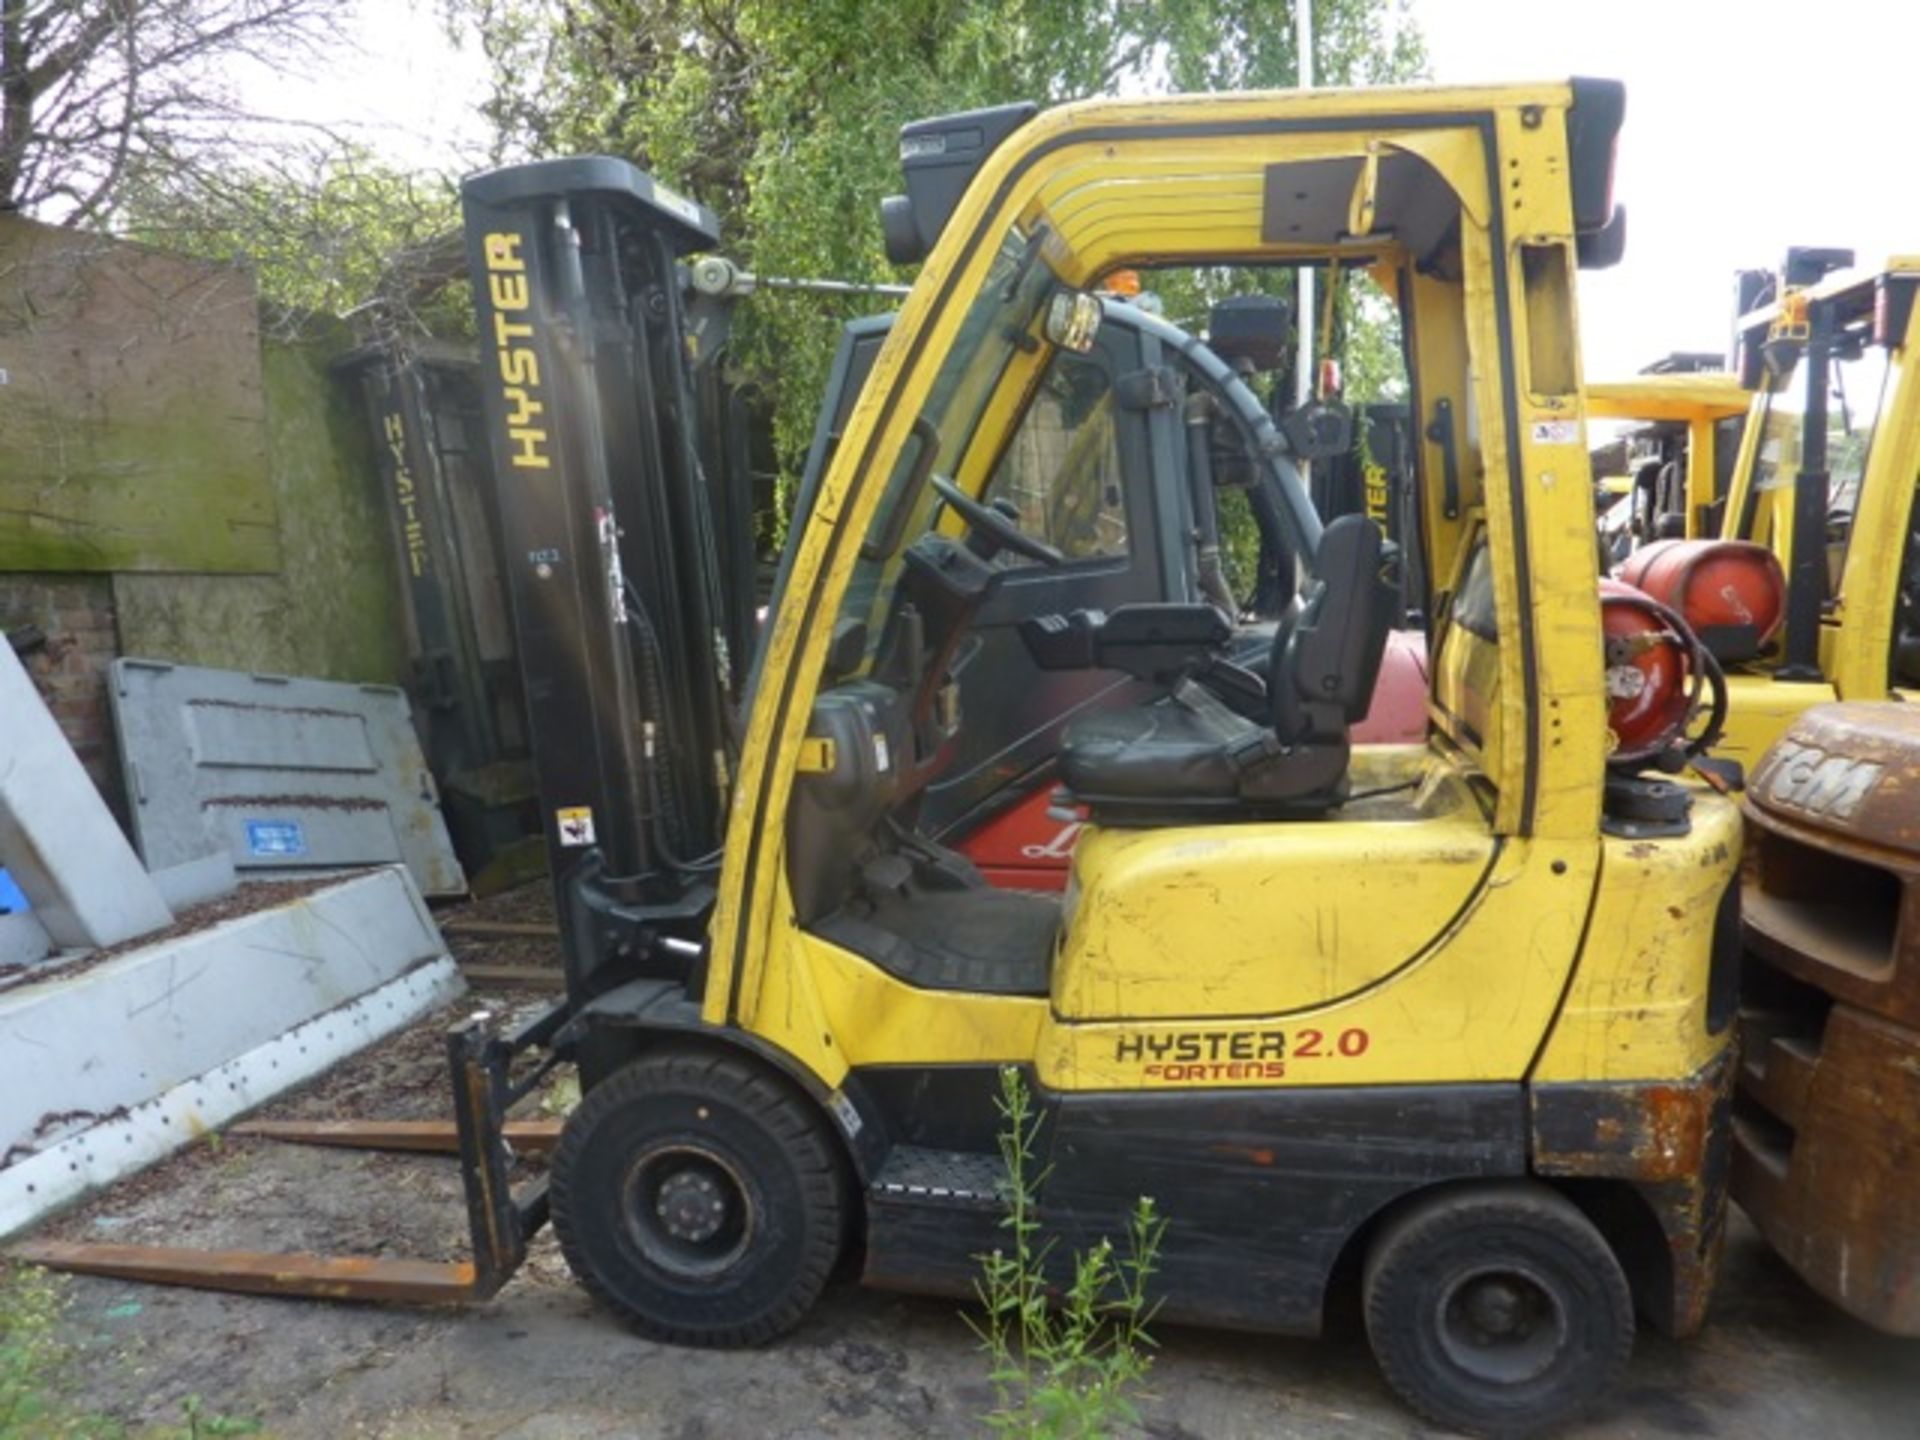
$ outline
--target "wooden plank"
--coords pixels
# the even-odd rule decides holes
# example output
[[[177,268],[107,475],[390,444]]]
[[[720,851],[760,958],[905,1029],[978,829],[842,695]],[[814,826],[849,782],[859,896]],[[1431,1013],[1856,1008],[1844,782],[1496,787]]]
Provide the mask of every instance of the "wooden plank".
[[[486,985],[527,989],[545,993],[559,993],[565,990],[565,976],[560,970],[534,966],[498,965],[473,963],[460,965],[461,971],[471,985]]]

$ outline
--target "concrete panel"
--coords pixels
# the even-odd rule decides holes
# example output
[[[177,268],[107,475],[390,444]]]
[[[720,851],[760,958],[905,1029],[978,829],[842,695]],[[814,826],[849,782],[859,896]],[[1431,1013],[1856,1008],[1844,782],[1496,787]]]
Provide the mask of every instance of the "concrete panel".
[[[33,964],[51,953],[51,941],[45,930],[30,912],[0,915],[0,969]]]
[[[0,859],[27,897],[40,924],[59,949],[86,949],[115,945],[170,925],[173,917],[10,647],[0,644]]]
[[[403,692],[394,689],[124,660],[114,665],[110,695],[135,835],[147,863],[158,869],[216,849],[228,854],[244,878],[403,861],[425,893],[463,894],[466,880],[454,854]]]
[[[230,856],[223,851],[154,872],[151,877],[167,904],[177,912],[230,894],[238,887],[238,876]]]
[[[463,987],[456,964],[445,956],[413,970],[151,1098],[58,1137],[43,1140],[40,1147],[0,1169],[0,1237],[6,1237],[84,1195],[151,1164],[326,1070],[336,1062],[384,1037],[459,995]]]
[[[0,992],[0,1176],[7,1166],[78,1130],[136,1108],[446,954],[438,933],[405,869],[390,867],[91,964],[54,967],[46,979]]]

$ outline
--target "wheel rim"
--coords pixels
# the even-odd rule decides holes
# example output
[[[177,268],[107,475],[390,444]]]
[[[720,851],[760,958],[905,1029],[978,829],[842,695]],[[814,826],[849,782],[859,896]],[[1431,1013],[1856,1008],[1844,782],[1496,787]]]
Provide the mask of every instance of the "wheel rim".
[[[729,1267],[748,1249],[754,1226],[754,1208],[739,1174],[729,1162],[702,1146],[676,1145],[649,1150],[631,1165],[622,1188],[622,1221],[629,1236],[650,1262],[673,1275],[690,1278],[708,1277]]]
[[[1530,1269],[1509,1265],[1476,1269],[1457,1278],[1443,1294],[1438,1305],[1437,1330],[1442,1348],[1453,1365],[1480,1380],[1506,1385],[1525,1383],[1547,1372],[1568,1342],[1568,1315],[1553,1287]]]

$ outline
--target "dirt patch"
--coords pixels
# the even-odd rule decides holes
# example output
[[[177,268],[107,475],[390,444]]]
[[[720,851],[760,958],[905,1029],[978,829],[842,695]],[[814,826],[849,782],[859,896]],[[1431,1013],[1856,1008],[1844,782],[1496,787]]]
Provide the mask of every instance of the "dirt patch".
[[[521,966],[559,971],[563,964],[551,887],[545,880],[437,911],[435,916],[445,928],[442,933],[451,953],[460,963],[496,966]],[[461,926],[469,923],[538,927],[550,933],[522,935],[475,934],[462,932]]]

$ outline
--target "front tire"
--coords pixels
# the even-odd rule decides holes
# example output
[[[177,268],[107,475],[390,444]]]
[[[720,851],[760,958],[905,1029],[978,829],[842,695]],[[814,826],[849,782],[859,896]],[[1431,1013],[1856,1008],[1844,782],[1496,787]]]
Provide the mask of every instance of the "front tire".
[[[552,1163],[550,1188],[554,1228],[571,1269],[587,1289],[650,1338],[683,1345],[730,1347],[760,1344],[793,1329],[816,1301],[838,1258],[845,1227],[846,1189],[841,1156],[818,1111],[782,1080],[737,1055],[678,1052],[645,1057],[616,1072],[591,1091],[568,1120]]]
[[[1521,1183],[1448,1191],[1419,1202],[1385,1226],[1369,1250],[1363,1282],[1366,1324],[1373,1351],[1388,1382],[1407,1404],[1431,1421],[1454,1429],[1500,1437],[1529,1435],[1561,1425],[1596,1401],[1617,1382],[1632,1349],[1635,1317],[1628,1282],[1606,1239],[1573,1204],[1544,1186]]]

